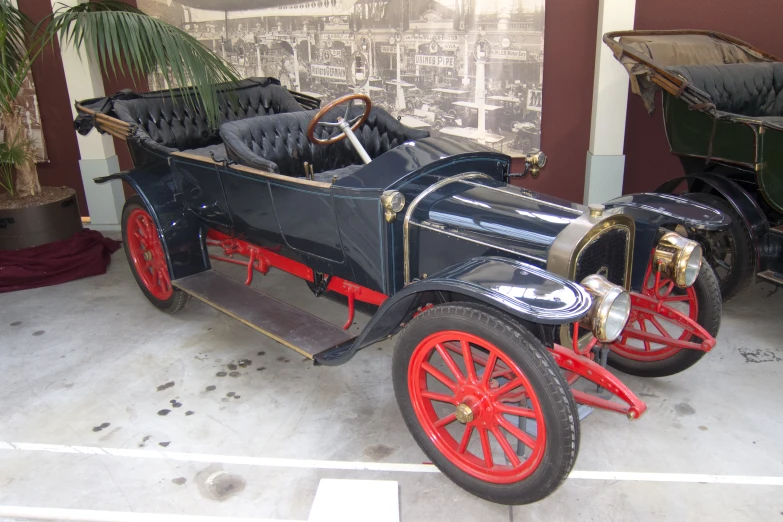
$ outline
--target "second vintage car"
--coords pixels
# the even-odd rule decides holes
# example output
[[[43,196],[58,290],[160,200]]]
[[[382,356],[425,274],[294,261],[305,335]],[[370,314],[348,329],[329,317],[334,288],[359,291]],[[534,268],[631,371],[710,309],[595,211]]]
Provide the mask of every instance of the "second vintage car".
[[[123,179],[139,193],[127,201],[123,214],[123,241],[134,276],[148,301],[165,312],[179,312],[194,296],[322,365],[340,365],[368,346],[398,333],[392,368],[396,400],[412,436],[435,465],[458,485],[489,501],[518,505],[540,500],[559,488],[575,464],[580,438],[578,403],[614,411],[636,419],[647,406],[605,367],[606,363],[638,376],[670,375],[688,368],[714,347],[721,316],[721,300],[714,271],[702,262],[700,246],[670,230],[679,225],[712,231],[727,226],[726,218],[713,208],[670,195],[639,194],[588,208],[510,185],[510,158],[471,142],[433,136],[404,126],[360,93],[343,97],[318,110],[316,101],[285,89],[272,79],[249,79],[223,92],[220,130],[210,130],[198,109],[189,106],[177,90],[80,102],[77,128],[86,134],[92,127],[127,140],[137,168],[95,180]],[[265,274],[274,267],[305,280],[315,295],[340,294],[347,299],[347,322],[341,328],[248,287],[255,273]],[[349,332],[357,300],[377,308],[358,336]],[[247,269],[246,285],[212,270],[213,262],[239,263]],[[527,157],[527,172],[544,167],[544,154]]]

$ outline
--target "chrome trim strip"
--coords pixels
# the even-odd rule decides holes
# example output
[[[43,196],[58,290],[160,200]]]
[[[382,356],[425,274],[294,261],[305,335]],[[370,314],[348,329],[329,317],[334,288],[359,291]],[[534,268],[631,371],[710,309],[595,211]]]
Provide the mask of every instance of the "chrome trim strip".
[[[470,172],[449,177],[441,180],[428,187],[419,194],[410,204],[406,212],[403,223],[404,277],[403,285],[407,285],[410,281],[410,254],[409,229],[411,216],[417,205],[428,195],[444,186],[467,179],[480,178],[495,179],[488,175],[477,172]]]
[[[427,222],[417,223],[419,222],[411,222],[411,224],[419,227],[441,233],[445,235],[472,242],[481,245],[524,257],[531,260],[546,264],[547,260],[522,252],[491,243],[479,241],[475,239],[455,232],[447,231],[432,225]]]
[[[495,187],[487,185],[482,185],[477,183],[465,182],[471,185],[501,192],[524,199],[534,201],[539,204],[566,211],[578,215],[584,214],[584,212],[579,210],[543,200],[517,192],[513,192],[500,187]]]

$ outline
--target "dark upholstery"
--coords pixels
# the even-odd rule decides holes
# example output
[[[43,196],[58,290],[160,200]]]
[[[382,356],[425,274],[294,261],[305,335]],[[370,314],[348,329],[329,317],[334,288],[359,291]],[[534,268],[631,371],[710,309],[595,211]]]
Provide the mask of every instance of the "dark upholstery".
[[[708,94],[719,111],[753,117],[783,117],[783,63],[777,62],[760,63],[684,66],[669,67],[668,70],[685,78],[690,85]]]
[[[228,157],[240,164],[271,172],[279,172],[290,176],[305,177],[304,162],[312,164],[317,179],[330,182],[334,175],[341,177],[357,170],[349,167],[364,164],[347,139],[332,145],[322,146],[311,144],[306,136],[307,127],[318,111],[313,110],[265,117],[254,118],[223,124],[220,129]],[[371,157],[375,158],[406,141],[419,139],[429,136],[426,132],[405,127],[383,109],[373,108],[365,124],[356,131],[357,137]],[[337,127],[318,126],[315,136],[325,139],[341,132]],[[322,121],[336,121],[337,117],[343,115],[344,109],[338,107],[324,117]],[[359,114],[361,107],[354,107],[352,116]]]
[[[189,107],[184,96],[180,94],[172,98],[168,90],[140,95],[134,99],[118,100],[114,101],[114,110],[117,117],[124,121],[138,125],[137,137],[155,150],[167,153],[176,150],[198,149],[220,143],[220,137],[216,130],[209,128],[202,111]],[[257,116],[304,110],[287,89],[267,79],[251,79],[242,81],[239,87],[232,91],[219,93],[221,122],[233,121]]]
[[[217,144],[195,149],[187,149],[188,154],[203,156],[209,158],[213,158],[217,161],[224,161],[228,159],[224,143],[217,143]]]

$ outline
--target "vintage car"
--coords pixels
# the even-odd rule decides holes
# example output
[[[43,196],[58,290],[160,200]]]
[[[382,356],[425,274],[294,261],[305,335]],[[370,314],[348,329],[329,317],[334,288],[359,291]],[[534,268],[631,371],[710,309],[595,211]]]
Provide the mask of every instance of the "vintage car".
[[[580,441],[578,403],[639,418],[647,406],[604,366],[608,363],[636,376],[670,375],[690,367],[714,346],[721,318],[721,302],[714,271],[701,261],[701,247],[669,229],[682,224],[701,230],[718,230],[729,223],[718,210],[674,196],[643,194],[588,208],[510,185],[510,158],[468,141],[432,137],[404,126],[362,94],[347,95],[318,110],[316,100],[287,90],[272,79],[251,79],[221,91],[222,126],[211,131],[200,112],[185,104],[180,92],[130,93],[78,103],[77,129],[84,134],[94,127],[127,141],[137,168],[95,180],[99,183],[121,178],[136,190],[123,210],[123,240],[132,272],[147,300],[165,312],[178,312],[194,296],[321,365],[342,365],[365,347],[399,333],[392,368],[396,400],[412,436],[435,465],[461,487],[487,500],[518,505],[542,499],[559,487],[574,465]],[[341,328],[249,287],[255,273],[265,274],[273,267],[305,280],[314,293],[345,296],[348,318]],[[372,306],[375,313],[357,336],[349,332],[357,302]],[[245,284],[212,270],[213,261],[240,264],[248,269]],[[543,168],[544,154],[527,157],[527,170]]]
[[[604,34],[604,42],[611,47],[616,58],[625,65],[631,77],[632,91],[641,96],[651,114],[654,109],[654,95],[662,90],[664,124],[671,151],[680,158],[686,174],[662,185],[655,192],[674,193],[685,184],[688,198],[707,204],[729,215],[733,224],[720,231],[685,230],[688,236],[701,244],[705,258],[714,268],[719,278],[724,301],[738,296],[754,279],[783,287],[783,64],[780,59],[728,35],[709,31],[624,31]]]

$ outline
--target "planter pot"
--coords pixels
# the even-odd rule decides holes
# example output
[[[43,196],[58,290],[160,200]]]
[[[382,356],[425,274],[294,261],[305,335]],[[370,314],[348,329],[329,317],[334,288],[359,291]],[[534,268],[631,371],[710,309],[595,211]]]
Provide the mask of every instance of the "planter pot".
[[[18,208],[0,209],[0,250],[14,250],[31,247],[55,241],[66,239],[82,228],[82,224],[75,193],[71,191],[62,198],[56,201]]]

